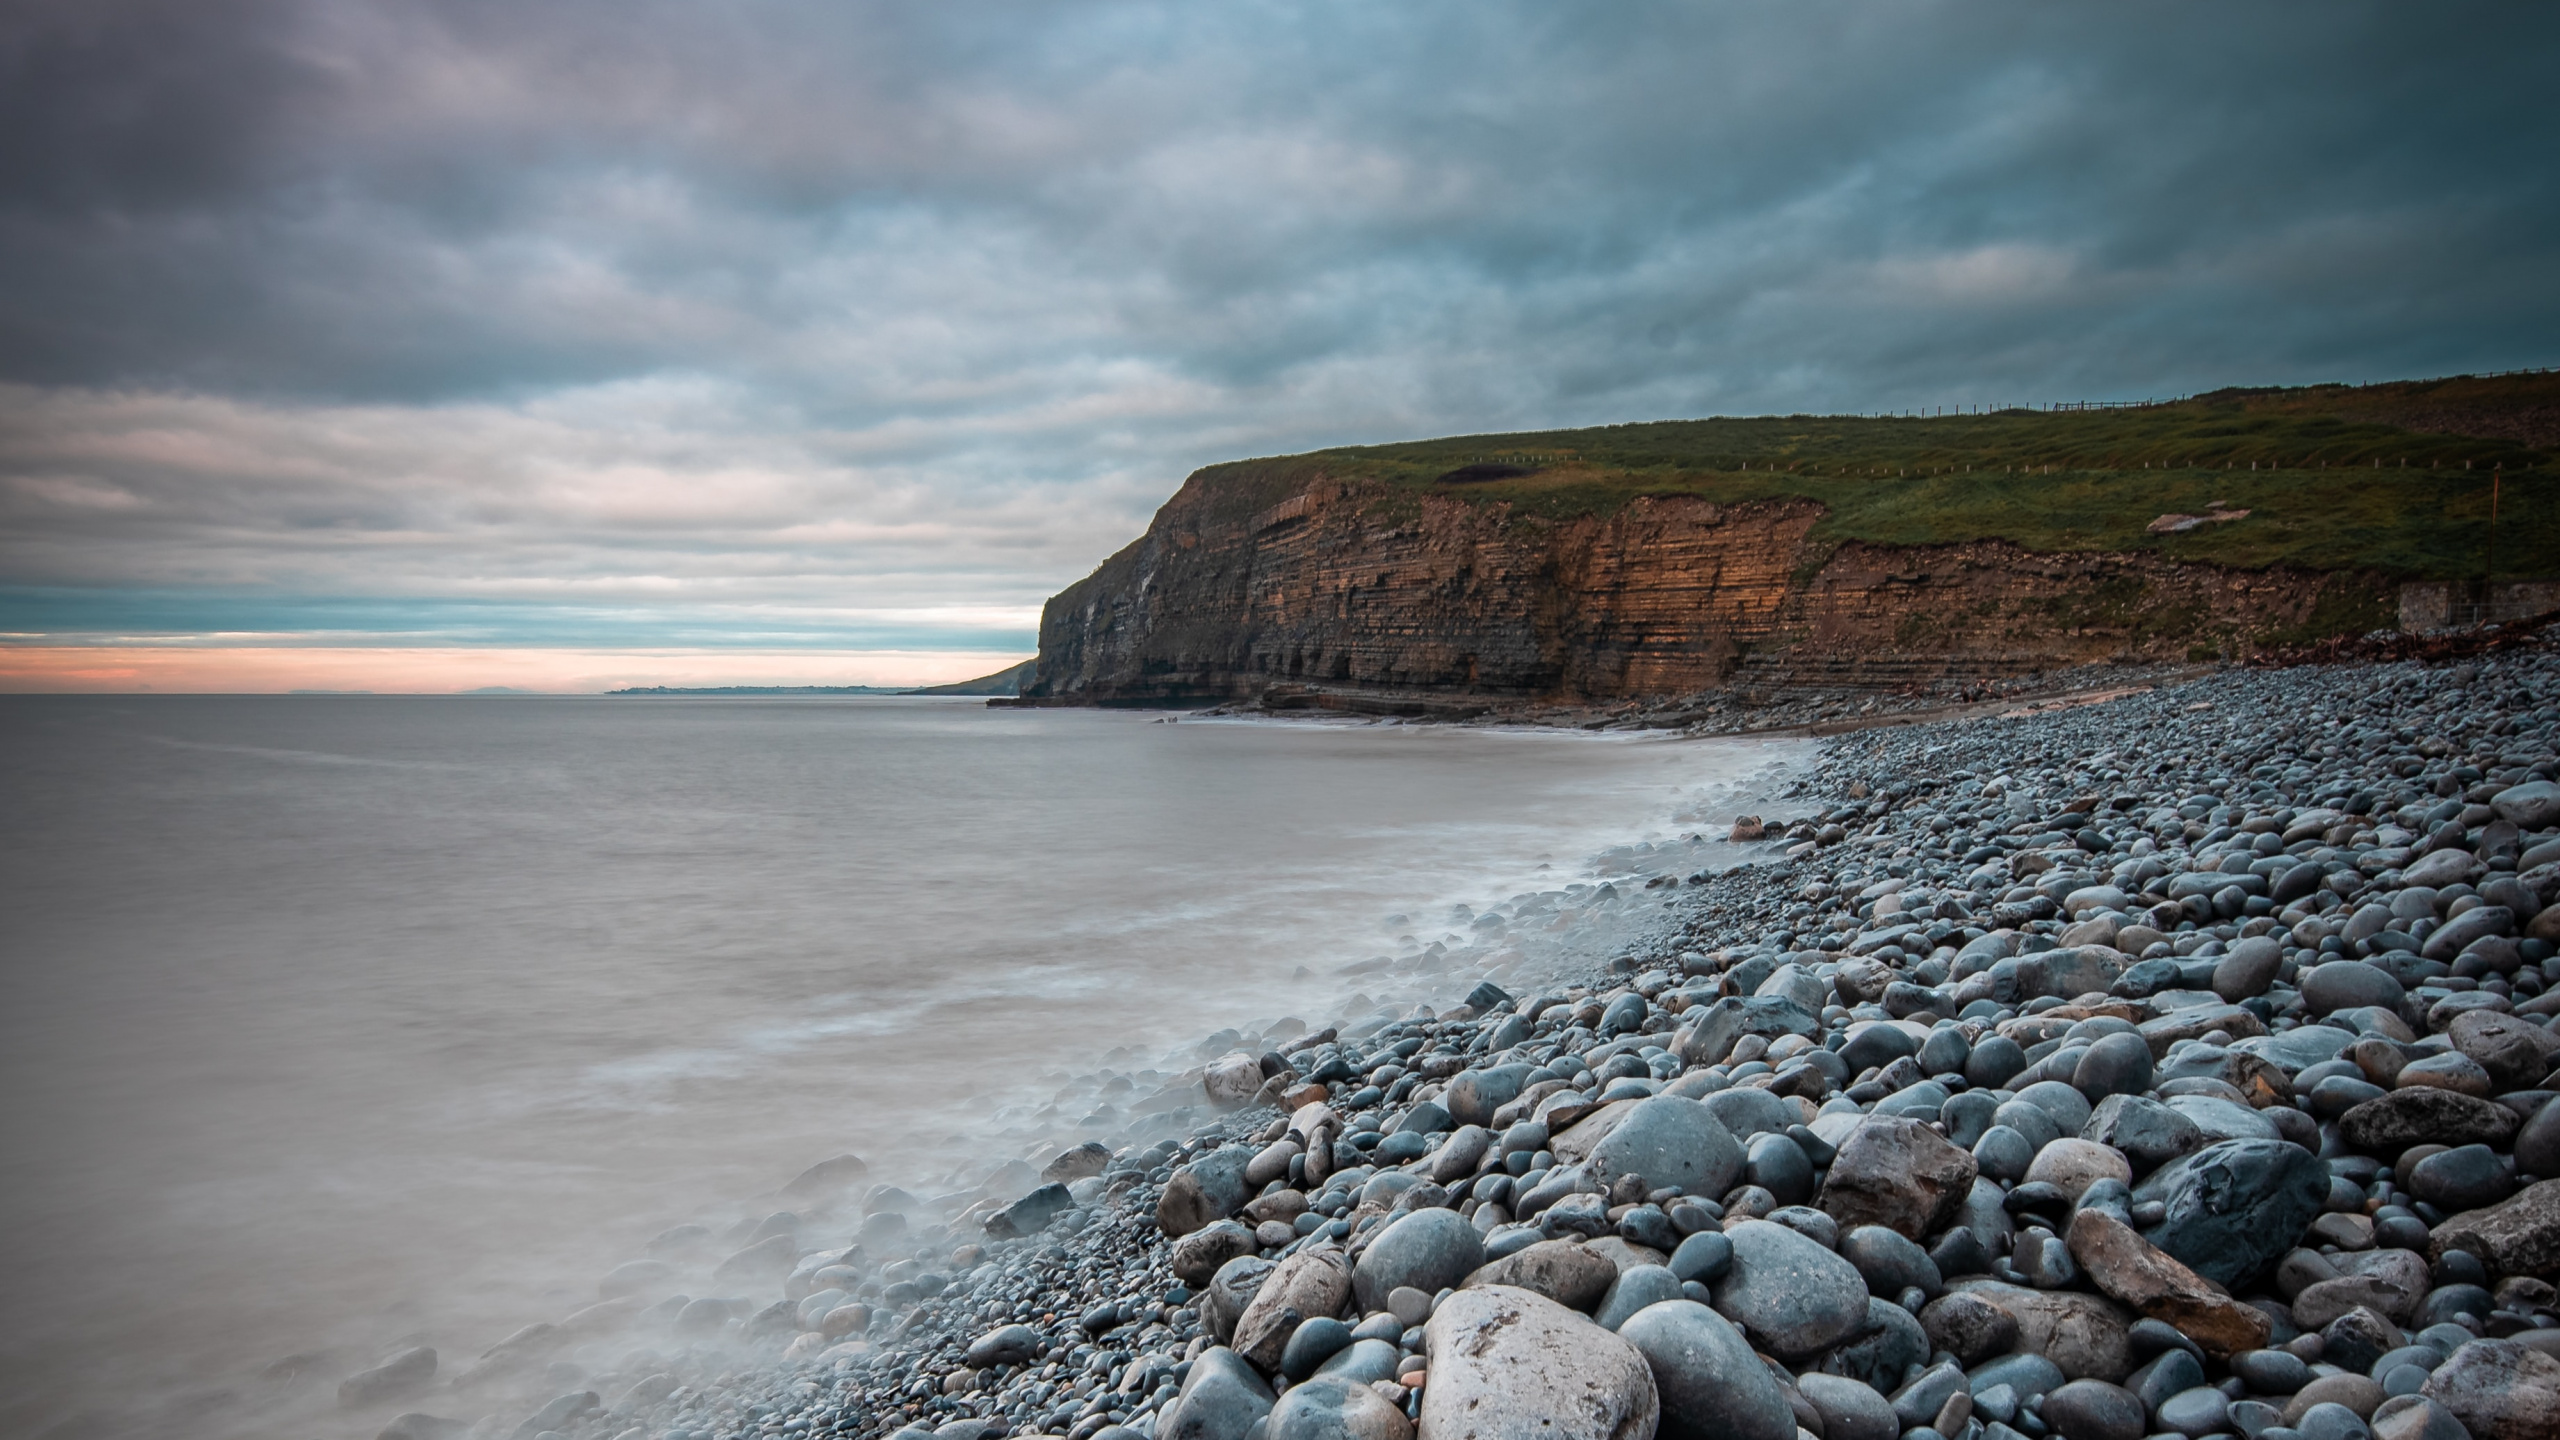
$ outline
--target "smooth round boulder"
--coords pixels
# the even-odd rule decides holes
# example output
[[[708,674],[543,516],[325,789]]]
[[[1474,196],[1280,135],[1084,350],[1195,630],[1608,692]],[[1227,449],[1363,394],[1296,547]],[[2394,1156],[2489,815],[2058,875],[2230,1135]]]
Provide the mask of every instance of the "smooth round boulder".
[[[2229,1421],[2230,1399],[2211,1385],[2198,1385],[2165,1398],[2158,1407],[2156,1419],[2162,1430],[2184,1434],[2194,1440],[2224,1431]]]
[[[1415,1209],[1386,1227],[1371,1240],[1353,1270],[1353,1290],[1363,1312],[1383,1310],[1389,1293],[1402,1286],[1433,1293],[1457,1285],[1483,1263],[1482,1236],[1467,1219],[1451,1209]]]
[[[1732,1245],[1720,1230],[1703,1230],[1686,1236],[1669,1258],[1668,1267],[1684,1282],[1711,1283],[1725,1272],[1732,1259]]]
[[[2338,960],[2314,966],[2301,977],[2299,988],[2305,1006],[2316,1015],[2324,1015],[2343,1010],[2375,1005],[2396,1009],[2407,992],[2398,980],[2378,966],[2354,960]]]
[[[1618,1327],[1618,1334],[1646,1359],[1659,1400],[1659,1434],[1670,1440],[1791,1440],[1795,1433],[1794,1412],[1779,1384],[1739,1331],[1709,1307],[1686,1300],[1669,1300],[1637,1310]]]
[[[1349,1326],[1336,1317],[1315,1317],[1303,1321],[1290,1336],[1283,1348],[1280,1363],[1280,1371],[1292,1381],[1302,1381],[1313,1375],[1323,1363],[1352,1344],[1353,1336]]]
[[[1622,1270],[1594,1313],[1595,1322],[1610,1330],[1620,1330],[1627,1319],[1648,1306],[1683,1298],[1682,1280],[1665,1265],[1639,1264]]]
[[[1872,1296],[1897,1296],[1907,1289],[1919,1289],[1925,1297],[1935,1298],[1943,1288],[1943,1278],[1936,1263],[1918,1243],[1889,1228],[1871,1225],[1854,1227],[1841,1237],[1837,1252],[1857,1269]]]
[[[1820,1352],[1863,1327],[1869,1296],[1861,1276],[1847,1260],[1782,1224],[1747,1220],[1725,1232],[1733,1251],[1730,1267],[1712,1286],[1713,1307],[1781,1359],[1797,1359]]]
[[[1891,1403],[1873,1387],[1849,1378],[1816,1372],[1798,1376],[1798,1389],[1823,1421],[1822,1440],[1895,1440],[1901,1430]]]
[[[2421,1159],[2409,1171],[2407,1186],[2411,1194],[2447,1212],[2466,1211],[2497,1203],[2509,1197],[2516,1189],[2513,1176],[2489,1145],[2472,1144],[2441,1151]]]
[[[1176,1399],[1156,1425],[1157,1440],[1243,1440],[1273,1409],[1273,1392],[1246,1359],[1226,1347],[1215,1347],[1196,1357]]]
[[[1616,1126],[1593,1147],[1586,1162],[1587,1173],[1605,1187],[1628,1175],[1641,1176],[1648,1190],[1676,1186],[1689,1193],[1720,1197],[1740,1179],[1745,1159],[1740,1142],[1705,1103],[1676,1096],[1658,1095],[1636,1102]]]
[[[2152,1087],[2155,1069],[2148,1043],[2139,1034],[2117,1033],[2101,1037],[2086,1050],[2072,1074],[2071,1084],[2093,1105],[2116,1095],[2138,1095]]]
[[[1411,1440],[1414,1428],[1403,1412],[1367,1384],[1327,1375],[1292,1387],[1269,1412],[1264,1432],[1266,1440]]]
[[[1537,1294],[1507,1285],[1462,1290],[1443,1300],[1424,1329],[1429,1379],[1421,1403],[1420,1430],[1445,1440],[1644,1440],[1656,1431],[1660,1408],[1650,1363],[1630,1341]]]
[[[2219,999],[2232,1004],[2264,994],[2278,976],[2283,960],[2282,947],[2272,939],[2260,935],[2237,941],[2214,965],[2210,987]]]
[[[2111,1147],[2091,1140],[2059,1139],[2043,1148],[2029,1166],[2026,1176],[2027,1182],[2052,1184],[2075,1200],[2097,1182],[2110,1179],[2129,1185],[2133,1177],[2127,1157]]]
[[[1497,1286],[1525,1289],[1578,1312],[1587,1314],[1601,1302],[1619,1274],[1614,1263],[1591,1247],[1562,1240],[1539,1241],[1484,1265],[1463,1282],[1470,1289]]]
[[[2042,1399],[2040,1413],[2046,1425],[2067,1440],[2142,1440],[2148,1428],[2143,1403],[2127,1389],[2104,1381],[2084,1379],[2069,1382],[2050,1391]]]
[[[1996,1180],[2014,1183],[2024,1180],[2038,1152],[2028,1136],[2006,1124],[1995,1124],[1983,1132],[1971,1151],[1980,1175]]]

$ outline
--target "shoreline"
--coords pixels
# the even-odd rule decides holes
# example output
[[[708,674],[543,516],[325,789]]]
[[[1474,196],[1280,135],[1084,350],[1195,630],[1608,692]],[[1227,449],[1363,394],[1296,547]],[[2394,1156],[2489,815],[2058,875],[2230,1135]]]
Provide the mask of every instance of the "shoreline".
[[[689,1362],[657,1350],[513,1427],[408,1420],[399,1434],[693,1440],[752,1435],[1105,1435],[1117,1424],[1163,1440],[1283,1440],[1317,1420],[1399,1440],[1458,1392],[1536,1404],[1465,1361],[1454,1337],[1496,1300],[1604,1362],[1641,1354],[1608,1403],[1672,1434],[1687,1364],[1642,1349],[1647,1328],[1746,1338],[1788,1378],[1714,1377],[1784,1407],[1788,1432],[1863,1434],[1877,1401],[1934,1440],[2105,1436],[2075,1405],[2150,1434],[2163,1401],[2222,1407],[2214,1424],[2287,1419],[2316,1385],[2380,1440],[2455,1440],[2464,1415],[2489,1428],[2470,1374],[2560,1348],[2559,1298],[2481,1266],[2480,1302],[2400,1273],[2472,1212],[2525,1203],[2542,1173],[2502,1149],[2458,1209],[2417,1198],[2340,1126],[2359,1105],[2453,1104],[2509,1147],[2549,1093],[2512,1065],[2472,1093],[2466,1046],[2480,1030],[2539,1047],[2547,942],[2515,915],[2462,928],[2484,887],[2545,875],[2560,809],[2519,826],[2486,802],[2551,780],[2560,661],[2547,643],[2484,665],[2238,670],[2049,707],[1838,731],[1793,793],[1834,795],[1754,861],[1682,884],[1672,921],[1579,984],[1518,995],[1482,986],[1463,1005],[1217,1058],[1181,1080],[1236,1106],[1138,1149],[1062,1151],[1025,1198],[959,1210],[930,1268],[877,1219],[849,1250],[754,1238],[719,1264],[744,1283],[760,1245],[781,1299],[716,1318]],[[2268,1172],[2278,1215],[2307,1162],[2324,1181],[2279,1241],[2332,1273],[2273,1299],[2265,1244],[2182,1234],[2169,1211],[2197,1150],[2235,1145]],[[1735,1162],[1685,1187],[1612,1182],[1609,1135],[1671,1102],[1718,1115]],[[1751,1293],[1756,1257],[1811,1245],[1871,1299],[1815,1337]],[[2376,1087],[2377,1042],[2463,1082]],[[2293,1323],[2301,1294],[2323,1282],[2372,1301],[2317,1326]],[[2368,745],[2304,743],[2271,775],[2268,737],[2326,724]],[[2416,1377],[2363,1375],[2333,1361],[2389,1339]],[[2370,718],[2440,720],[2458,705],[2476,716],[2423,748]],[[1949,1308],[2011,1338],[1978,1355]],[[2296,1243],[2320,1216],[2328,1256],[2380,1258],[2344,1266]],[[2418,859],[2480,882],[2407,883]],[[2265,1381],[2280,1352],[2304,1374],[2289,1391]],[[2453,935],[2472,974],[2423,956]],[[1619,1137],[1659,1169],[1695,1159]],[[1315,1338],[1314,1320],[1339,1309],[1361,1326]],[[1329,1379],[1287,1355],[1300,1329]],[[2254,879],[2202,889],[2182,878],[2214,870]],[[2097,1087],[2117,1128],[2089,1139]],[[2414,889],[2444,915],[2399,921]],[[1915,1423],[1915,1383],[1948,1391]],[[2394,823],[2453,806],[2419,836]],[[1919,1219],[1891,1198],[1922,1179]],[[1644,1325],[1610,1311],[1651,1295]],[[2057,1314],[2101,1338],[2064,1343]],[[2126,1117],[2198,1145],[2144,1139]],[[1280,1322],[1264,1291],[1300,1300]],[[2150,803],[2176,789],[2218,802]]]

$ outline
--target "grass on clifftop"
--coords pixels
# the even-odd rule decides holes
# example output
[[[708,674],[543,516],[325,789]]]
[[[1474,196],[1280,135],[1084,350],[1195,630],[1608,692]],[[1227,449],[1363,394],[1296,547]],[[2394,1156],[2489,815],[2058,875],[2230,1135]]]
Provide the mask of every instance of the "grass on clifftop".
[[[2172,404],[2120,409],[1879,418],[1798,416],[1662,422],[1343,448],[1204,471],[1240,505],[1262,505],[1316,473],[1380,481],[1410,498],[1433,492],[1549,520],[1611,514],[1637,496],[1693,495],[1724,503],[1802,496],[1829,508],[1814,538],[1914,546],[1997,538],[2042,552],[2154,550],[2174,558],[2253,568],[2283,563],[2325,570],[2376,568],[2412,577],[2479,579],[2485,562],[2493,467],[2502,467],[2496,546],[2499,579],[2560,576],[2560,374],[2543,373],[2350,387],[2223,391]],[[2247,518],[2158,537],[2145,528],[2163,513],[2204,514],[2218,506],[2250,510]]]

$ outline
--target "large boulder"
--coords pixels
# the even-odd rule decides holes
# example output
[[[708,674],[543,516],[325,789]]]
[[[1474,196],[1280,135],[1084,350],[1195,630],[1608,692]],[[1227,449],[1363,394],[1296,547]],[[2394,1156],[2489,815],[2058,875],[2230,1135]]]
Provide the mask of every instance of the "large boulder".
[[[1426,1208],[1410,1211],[1378,1233],[1363,1251],[1351,1275],[1354,1291],[1364,1313],[1386,1309],[1387,1295],[1399,1288],[1411,1288],[1429,1294],[1455,1286],[1478,1268],[1484,1256],[1481,1235],[1466,1218],[1447,1208]]]
[[[1234,1327],[1234,1349],[1265,1374],[1276,1370],[1289,1338],[1303,1320],[1336,1316],[1350,1297],[1352,1277],[1341,1252],[1327,1245],[1289,1255],[1262,1283]]]
[[[1588,1246],[1562,1240],[1540,1241],[1483,1266],[1463,1282],[1467,1288],[1506,1287],[1528,1290],[1576,1311],[1591,1313],[1617,1280],[1618,1270],[1609,1258]]]
[[[2475,1440],[2560,1440],[2560,1360],[2511,1341],[2481,1340],[2461,1345],[2426,1381],[2421,1394],[2450,1410]]]
[[[1643,1355],[1651,1370],[1660,1403],[1659,1434],[1670,1440],[1793,1440],[1796,1421],[1783,1389],[1738,1330],[1709,1307],[1684,1300],[1670,1300],[1640,1309],[1620,1326],[1617,1333]]]
[[[1176,1399],[1156,1425],[1157,1440],[1241,1440],[1273,1410],[1273,1394],[1261,1375],[1233,1350],[1217,1346],[1196,1357]]]
[[[2439,1259],[2449,1251],[2460,1250],[2479,1256],[2499,1276],[2526,1276],[2560,1280],[2560,1179],[2542,1180],[2499,1204],[2451,1216],[2433,1230],[2429,1238],[2430,1254]]]
[[[1859,1330],[1866,1321],[1868,1294],[1862,1277],[1850,1262],[1789,1227],[1764,1221],[1745,1221],[1725,1231],[1733,1249],[1731,1264],[1712,1286],[1714,1309],[1745,1329],[1767,1351],[1791,1361],[1816,1354]]]
[[[1156,1213],[1157,1226],[1169,1237],[1179,1238],[1235,1214],[1253,1194],[1245,1176],[1258,1147],[1227,1144],[1175,1170],[1159,1198]]]
[[[1264,1430],[1268,1440],[1410,1440],[1414,1428],[1404,1413],[1369,1385],[1339,1376],[1322,1375],[1291,1388],[1271,1411]]]
[[[1817,1206],[1845,1228],[1868,1224],[1883,1225],[1917,1241],[1947,1227],[1977,1178],[1974,1157],[1919,1120],[1882,1116],[1859,1123],[1840,1145],[1822,1189]]]
[[[1817,1014],[1781,996],[1727,997],[1716,1002],[1678,1032],[1670,1048],[1685,1062],[1698,1065],[1720,1064],[1744,1035],[1757,1034],[1773,1039],[1786,1035],[1814,1036],[1821,1029]]]
[[[2160,1168],[2132,1192],[2136,1206],[2158,1201],[2167,1209],[2163,1220],[2145,1229],[2143,1238],[2196,1273],[2230,1290],[2259,1275],[2298,1243],[2306,1228],[2324,1207],[2331,1186],[2327,1166],[2309,1151],[2282,1140],[2240,1139],[2219,1142]]]
[[[1744,1167],[1744,1152],[1732,1133],[1700,1102],[1675,1096],[1659,1095],[1637,1102],[1591,1150],[1587,1164],[1591,1177],[1606,1187],[1627,1174],[1641,1176],[1648,1190],[1675,1185],[1692,1194],[1721,1196],[1737,1182]]]
[[[2083,1208],[2074,1215],[2067,1233],[2068,1250],[2099,1289],[2145,1316],[2168,1323],[2219,1359],[2266,1346],[2272,1324],[2265,1313],[2233,1299],[2223,1290],[2148,1243],[2132,1227],[2100,1210]]]
[[[2008,1313],[2016,1321],[2016,1348],[2055,1366],[2066,1379],[2098,1379],[2117,1384],[2130,1374],[2136,1363],[2129,1332],[2134,1318],[2123,1308],[2103,1297],[2064,1290],[2040,1290],[1988,1280],[1957,1281],[1956,1290]]]
[[[1461,1290],[1440,1303],[1424,1329],[1429,1381],[1423,1393],[1419,1424],[1422,1440],[1652,1440],[1660,1406],[1649,1362],[1632,1343],[1540,1295],[1508,1286]]]
[[[2338,1120],[2342,1137],[2355,1148],[2380,1156],[2395,1156],[2412,1145],[2429,1143],[2457,1146],[2479,1143],[2503,1148],[2521,1122],[2514,1111],[2493,1101],[2434,1086],[2418,1086],[2393,1091],[2348,1109]]]
[[[1462,1072],[1449,1083],[1441,1102],[1458,1125],[1490,1125],[1495,1111],[1515,1099],[1525,1087],[1533,1066],[1513,1063]]]

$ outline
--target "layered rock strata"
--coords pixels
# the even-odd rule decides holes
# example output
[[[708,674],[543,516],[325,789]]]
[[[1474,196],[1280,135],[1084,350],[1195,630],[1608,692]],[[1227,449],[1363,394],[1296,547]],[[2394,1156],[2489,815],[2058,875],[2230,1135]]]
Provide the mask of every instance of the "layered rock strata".
[[[1535,701],[1582,703],[1732,689],[1749,698],[1819,691],[1907,690],[2105,662],[2215,659],[2272,636],[2305,634],[2325,614],[2379,612],[2381,579],[2284,569],[2252,571],[2180,563],[2149,554],[2037,554],[1997,540],[1908,548],[1823,541],[1820,504],[1798,498],[1729,506],[1685,496],[1634,499],[1610,516],[1554,520],[1449,495],[1392,493],[1375,484],[1313,476],[1255,509],[1232,473],[1202,471],[1162,508],[1146,535],[1046,606],[1035,673],[1022,689],[1024,704],[1167,705],[1256,702],[1265,706],[1418,714]]]

